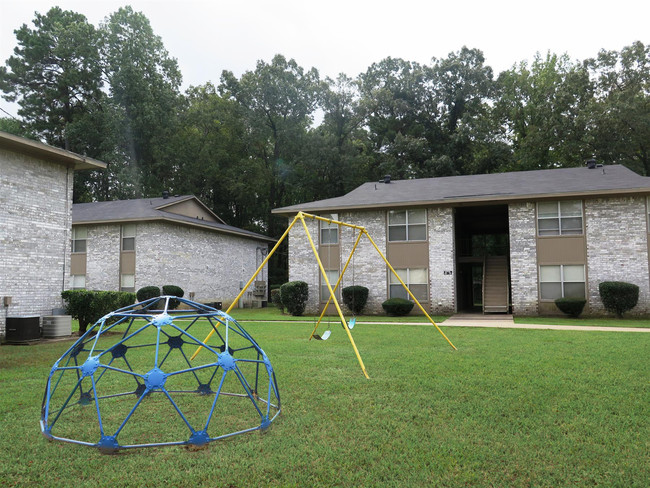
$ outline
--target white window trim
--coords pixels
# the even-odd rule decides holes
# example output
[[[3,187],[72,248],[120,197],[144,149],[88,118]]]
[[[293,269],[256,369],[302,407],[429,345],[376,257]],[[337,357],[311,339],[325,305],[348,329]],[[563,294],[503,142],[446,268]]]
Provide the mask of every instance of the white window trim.
[[[555,203],[557,206],[557,217],[540,217],[539,206],[541,202],[536,202],[536,218],[537,236],[542,238],[549,237],[572,236],[583,236],[585,232],[584,227],[584,202],[581,200],[559,200],[552,202],[542,202],[545,203]],[[581,208],[581,213],[580,217],[581,221],[581,232],[578,234],[572,233],[562,234],[562,218],[576,218],[576,216],[567,216],[563,217],[561,211],[561,201],[571,201],[580,202]],[[558,234],[554,234],[540,235],[540,228],[539,224],[540,220],[550,220],[553,219],[558,219]]]
[[[87,252],[87,239],[88,241],[87,232],[87,228],[83,228],[86,232],[86,237],[82,238],[77,238],[77,232],[78,234],[80,228],[76,227],[72,227],[72,236],[71,240],[72,240],[71,252],[74,254],[86,254]],[[86,250],[82,251],[78,251],[74,249],[78,246],[74,245],[78,241],[84,241],[85,243]]]
[[[319,220],[319,244],[323,246],[334,246],[339,244],[339,225],[334,223],[327,222]],[[327,230],[336,229],[336,242],[323,243],[322,231]],[[324,218],[338,221],[338,214],[326,214],[320,216]]]
[[[558,298],[566,298],[565,287],[565,283],[582,283],[584,287],[584,291],[585,293],[584,298],[587,299],[587,287],[586,266],[583,264],[550,264],[546,265],[539,265],[538,269],[539,283],[539,295],[540,301],[547,302],[552,302],[556,299],[548,298],[542,298],[542,294],[541,287],[542,283],[558,283],[554,281],[542,281],[541,276],[541,268],[547,266],[560,266],[560,273],[561,297]],[[566,266],[583,266],[583,273],[584,281],[566,281],[564,275],[565,275],[564,268]]]
[[[428,216],[427,209],[425,208],[423,209],[408,209],[398,210],[394,209],[387,212],[387,242],[426,242],[428,239]],[[425,225],[425,239],[409,239],[409,227],[413,225]],[[390,240],[390,227],[400,227],[405,226],[406,231],[405,240]],[[416,210],[424,210],[424,222],[422,223],[409,224],[409,213]],[[401,211],[405,211],[405,224],[391,224],[390,219],[390,212],[392,211],[396,212]]]
[[[406,271],[406,280],[403,280],[409,290],[415,295],[412,290],[410,290],[411,285],[426,285],[426,297],[422,300],[418,300],[421,302],[429,302],[429,269],[426,267],[413,267],[411,268],[403,268],[395,269],[396,272],[402,271]],[[410,279],[411,269],[424,270],[427,277],[423,283],[418,282],[412,283]],[[389,288],[388,293],[388,298],[391,298],[391,286],[398,286],[402,288],[401,283],[397,279],[391,271],[389,271],[389,275],[388,284]],[[412,297],[408,294],[407,299],[412,301]],[[391,281],[395,278],[395,282]]]

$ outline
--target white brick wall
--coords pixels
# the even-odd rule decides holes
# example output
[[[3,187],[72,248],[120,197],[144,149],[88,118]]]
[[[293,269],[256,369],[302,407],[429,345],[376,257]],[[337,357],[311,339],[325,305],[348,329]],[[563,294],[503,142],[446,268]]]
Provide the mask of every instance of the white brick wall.
[[[49,315],[53,309],[63,306],[60,294],[68,285],[73,171],[61,164],[51,163],[28,156],[0,149],[0,241],[0,297],[12,296],[12,304],[0,312],[0,334],[4,334],[6,316]]]
[[[536,236],[535,203],[528,202],[526,203],[515,203],[509,205],[510,260],[512,304],[513,313],[517,315],[538,315],[538,282]]]
[[[169,223],[152,222],[136,224],[136,256],[135,289],[151,285],[176,285],[184,289],[186,299],[193,291],[195,301],[222,301],[225,309],[240,292],[240,282],[247,283],[264,258],[258,248],[267,248],[267,243],[197,228]],[[119,290],[120,225],[89,226],[87,246],[87,268],[86,285],[88,289]],[[252,284],[243,298],[248,307],[252,298]],[[268,271],[266,267],[256,279],[268,281]]]
[[[119,271],[120,257],[120,225],[111,224],[105,225],[85,226],[88,230],[86,246],[87,250],[86,263],[86,288],[90,290],[96,290],[117,291],[120,287],[120,275]]]
[[[449,207],[428,208],[429,256],[429,271],[431,304],[430,311],[437,314],[452,314],[456,312],[455,293],[455,281],[456,277],[455,260],[455,230],[453,209]],[[445,272],[452,272],[446,275]]]
[[[628,315],[650,314],[650,279],[648,265],[648,232],[645,202],[643,197],[595,199],[585,201],[585,221],[587,244],[588,303],[592,314],[605,314],[598,289],[598,284],[603,281],[625,281],[639,286],[639,300],[637,306]]]

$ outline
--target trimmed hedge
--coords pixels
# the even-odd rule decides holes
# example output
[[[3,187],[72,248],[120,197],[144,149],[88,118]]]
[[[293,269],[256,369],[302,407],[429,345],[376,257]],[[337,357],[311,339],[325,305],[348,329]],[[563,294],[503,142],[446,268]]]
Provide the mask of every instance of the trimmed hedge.
[[[283,304],[291,315],[295,316],[299,316],[303,314],[305,309],[308,297],[308,284],[303,281],[292,281],[282,285],[280,289],[280,297]]]
[[[355,314],[360,314],[365,306],[367,302],[369,291],[367,287],[357,285],[355,286],[349,286],[342,289],[342,295],[343,303]]]
[[[566,314],[576,318],[578,318],[582,312],[586,303],[586,299],[576,298],[560,298],[555,300],[555,304],[559,310]]]
[[[279,309],[281,313],[284,313],[284,305],[282,302],[280,288],[276,288],[271,290],[271,300],[274,305]]]
[[[639,292],[639,286],[630,283],[615,281],[606,281],[599,284],[599,291],[602,302],[606,310],[615,314],[618,318],[622,318],[624,313],[630,310],[636,306],[638,302]]]
[[[137,290],[136,295],[137,301],[140,302],[148,300],[156,297],[161,296],[161,291],[159,287],[155,286],[146,286]]]
[[[414,302],[401,298],[392,298],[387,300],[382,303],[382,307],[388,315],[397,316],[403,316],[408,314],[412,310],[414,306]]]
[[[127,292],[105,291],[73,290],[66,290],[61,293],[62,298],[66,301],[66,313],[79,321],[79,334],[82,335],[86,332],[88,324],[93,324],[105,315],[113,311],[129,306],[135,302],[136,298],[134,293]]]
[[[180,297],[184,297],[184,290],[178,286],[174,285],[163,285],[162,290],[162,294],[171,296]],[[169,309],[173,309],[177,308],[180,304],[180,300],[171,299],[169,303]]]

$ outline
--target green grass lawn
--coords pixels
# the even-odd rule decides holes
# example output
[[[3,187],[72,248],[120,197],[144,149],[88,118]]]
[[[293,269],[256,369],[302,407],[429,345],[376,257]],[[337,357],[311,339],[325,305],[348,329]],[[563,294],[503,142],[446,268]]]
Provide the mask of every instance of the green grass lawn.
[[[39,431],[40,406],[49,369],[71,342],[0,347],[0,486],[217,486],[240,487],[275,486],[423,486],[550,487],[569,486],[644,487],[648,485],[650,448],[650,336],[640,333],[444,328],[459,350],[454,352],[434,328],[404,324],[358,325],[352,332],[371,379],[365,380],[344,332],[337,326],[328,342],[307,341],[312,325],[308,323],[249,323],[244,326],[270,357],[278,378],[283,412],[265,435],[257,432],[212,443],[200,450],[172,447],[124,451],[114,456],[101,455],[96,449],[46,440]]]
[[[626,318],[622,319],[612,318],[574,318],[558,316],[552,317],[514,317],[514,322],[518,324],[533,324],[556,325],[598,326],[615,327],[631,327],[650,328],[650,318]]]

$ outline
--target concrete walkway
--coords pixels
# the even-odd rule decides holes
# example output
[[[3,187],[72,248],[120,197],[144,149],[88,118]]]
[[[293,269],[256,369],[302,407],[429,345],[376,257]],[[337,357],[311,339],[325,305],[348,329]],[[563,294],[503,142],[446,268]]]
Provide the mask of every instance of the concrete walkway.
[[[505,328],[528,329],[563,330],[621,332],[643,332],[650,333],[650,328],[615,327],[597,326],[561,325],[533,324],[515,324],[512,315],[500,314],[457,314],[438,324],[440,326],[463,327]]]

